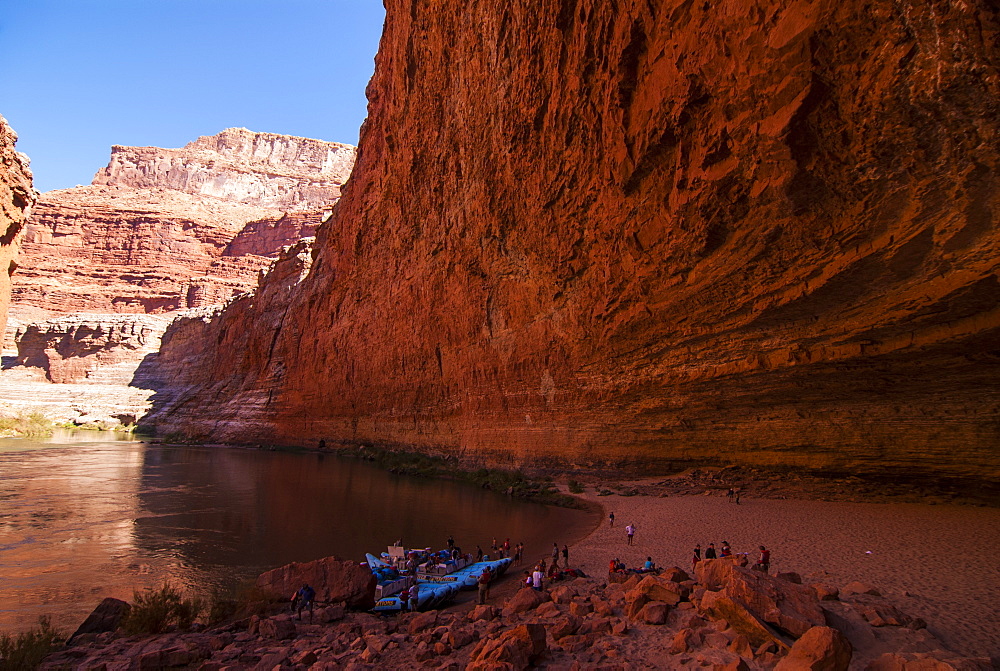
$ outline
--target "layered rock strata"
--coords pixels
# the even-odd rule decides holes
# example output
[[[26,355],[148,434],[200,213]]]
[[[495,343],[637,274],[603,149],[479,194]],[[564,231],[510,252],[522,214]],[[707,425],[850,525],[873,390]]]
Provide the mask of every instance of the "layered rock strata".
[[[763,0],[740,4],[584,0],[439,3],[390,1],[356,168],[330,223],[320,227],[312,271],[294,288],[277,277],[256,296],[239,299],[190,341],[187,400],[149,418],[162,427],[217,439],[296,443],[320,438],[395,443],[513,463],[670,467],[690,461],[769,465],[882,475],[1000,480],[1000,301],[997,169],[1000,114],[1000,18],[995,4]]]
[[[37,412],[54,421],[111,428],[133,424],[151,408],[153,394],[170,382],[157,375],[156,359],[163,333],[173,319],[173,315],[82,314],[55,318],[47,321],[16,325],[11,339],[16,347],[16,354],[5,358],[0,377],[0,414],[13,416]]]
[[[23,228],[38,195],[32,185],[32,178],[27,157],[15,150],[17,136],[7,123],[6,119],[0,116],[0,166],[2,170],[0,177],[0,333],[6,328],[7,315],[11,296],[11,278],[18,265],[16,259]]]
[[[255,285],[259,271],[266,268],[282,247],[310,234],[340,195],[340,186],[350,174],[356,150],[349,145],[229,128],[216,136],[200,138],[181,149],[114,147],[109,165],[98,173],[93,185],[49,192],[42,196],[25,232],[23,259],[14,287],[15,309],[31,319],[40,309],[49,313],[90,312],[159,313],[221,303]]]
[[[146,188],[166,188],[184,193],[281,210],[305,210],[325,207],[336,201],[341,187],[350,174],[355,160],[356,148],[350,145],[270,133],[253,132],[243,128],[228,128],[216,135],[201,137],[179,149],[144,147],[113,146],[109,164],[95,175],[92,184]]]

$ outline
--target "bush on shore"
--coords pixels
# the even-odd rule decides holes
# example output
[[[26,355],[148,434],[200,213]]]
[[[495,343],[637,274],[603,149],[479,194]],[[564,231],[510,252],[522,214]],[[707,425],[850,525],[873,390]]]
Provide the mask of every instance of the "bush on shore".
[[[37,668],[45,656],[61,645],[64,640],[64,636],[52,627],[50,619],[46,616],[41,616],[38,621],[38,627],[16,635],[5,633],[0,633],[0,671],[20,671]]]
[[[21,436],[31,438],[47,437],[52,434],[54,424],[43,413],[35,411],[27,414],[21,414],[15,417],[0,417],[0,436]]]
[[[134,592],[134,602],[130,611],[122,624],[127,634],[136,635],[158,634],[164,632],[173,625],[182,630],[188,629],[204,609],[204,604],[199,597],[186,597],[169,583],[165,583],[160,588]]]

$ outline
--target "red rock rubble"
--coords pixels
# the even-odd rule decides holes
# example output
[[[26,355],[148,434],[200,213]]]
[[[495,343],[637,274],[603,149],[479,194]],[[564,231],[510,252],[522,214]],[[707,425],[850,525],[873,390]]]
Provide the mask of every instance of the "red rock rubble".
[[[181,408],[150,418],[162,428],[217,440],[298,443],[313,440],[379,441],[476,456],[493,462],[667,468],[695,460],[859,473],[1000,480],[997,427],[1000,416],[1000,288],[996,223],[1000,82],[1000,19],[995,2],[925,3],[764,0],[745,3],[535,1],[430,3],[390,0],[356,169],[330,222],[319,229],[313,271],[280,306],[255,297],[237,301],[203,334],[201,364],[190,368],[187,382],[204,390]]]
[[[443,669],[576,669],[699,668],[739,671],[809,669],[827,671],[904,669],[977,670],[991,668],[989,658],[963,657],[947,649],[926,629],[905,626],[877,629],[851,618],[852,602],[813,602],[832,623],[813,626],[790,639],[791,646],[750,642],[737,624],[715,613],[704,601],[714,592],[690,580],[679,583],[670,591],[691,594],[675,604],[652,600],[635,614],[629,614],[630,594],[652,584],[648,577],[633,575],[623,584],[583,577],[538,591],[527,610],[510,606],[529,602],[523,590],[510,598],[501,612],[493,605],[465,605],[443,610],[384,617],[365,613],[347,613],[341,604],[319,604],[311,617],[305,611],[300,619],[286,611],[255,616],[206,630],[149,637],[126,637],[116,633],[76,635],[72,646],[47,657],[41,669],[93,667],[158,669],[185,666],[201,669],[247,668],[374,669],[425,667]],[[762,574],[759,583],[772,591],[784,589],[780,579]],[[751,599],[741,603],[750,615],[763,621],[765,613],[754,610]],[[725,580],[715,586],[724,591],[733,585]],[[671,583],[663,574],[653,582]]]

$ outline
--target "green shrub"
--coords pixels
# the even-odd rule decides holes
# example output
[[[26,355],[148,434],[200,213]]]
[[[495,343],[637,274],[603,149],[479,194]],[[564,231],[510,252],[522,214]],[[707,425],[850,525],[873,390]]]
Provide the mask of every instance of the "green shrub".
[[[580,494],[584,492],[584,488],[576,479],[572,479],[568,481],[568,487],[570,492],[574,494]]]
[[[0,632],[0,671],[21,671],[37,668],[43,659],[63,642],[64,638],[59,632],[52,628],[50,619],[44,615],[38,619],[39,626],[28,631],[15,635]]]
[[[215,590],[209,600],[208,615],[209,622],[214,625],[233,620],[245,618],[255,615],[263,615],[268,612],[271,600],[267,593],[251,583],[239,587],[233,591]]]
[[[21,414],[16,417],[0,417],[0,435],[9,435],[22,436],[30,438],[39,438],[51,435],[54,427],[53,422],[43,414],[37,411],[26,414]]]
[[[188,629],[205,607],[198,597],[185,598],[180,591],[169,584],[165,584],[159,588],[134,592],[134,602],[130,611],[123,624],[126,633],[135,635],[164,633],[172,624],[181,629]]]

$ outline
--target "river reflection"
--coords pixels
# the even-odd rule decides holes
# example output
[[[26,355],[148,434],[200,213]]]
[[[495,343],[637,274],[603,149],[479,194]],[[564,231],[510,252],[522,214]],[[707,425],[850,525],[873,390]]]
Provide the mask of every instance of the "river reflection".
[[[46,613],[63,629],[74,629],[104,595],[130,599],[134,589],[156,586],[169,579],[173,584],[206,593],[215,588],[229,589],[267,569],[293,561],[306,561],[333,554],[357,560],[397,539],[414,546],[441,546],[450,533],[466,551],[488,547],[494,537],[526,542],[529,552],[544,554],[553,541],[568,542],[589,530],[595,521],[591,514],[523,503],[465,484],[392,475],[363,462],[312,453],[299,454],[228,448],[175,447],[111,440],[88,431],[79,436],[60,435],[55,442],[36,443],[20,440],[0,440],[0,629],[24,630]]]

